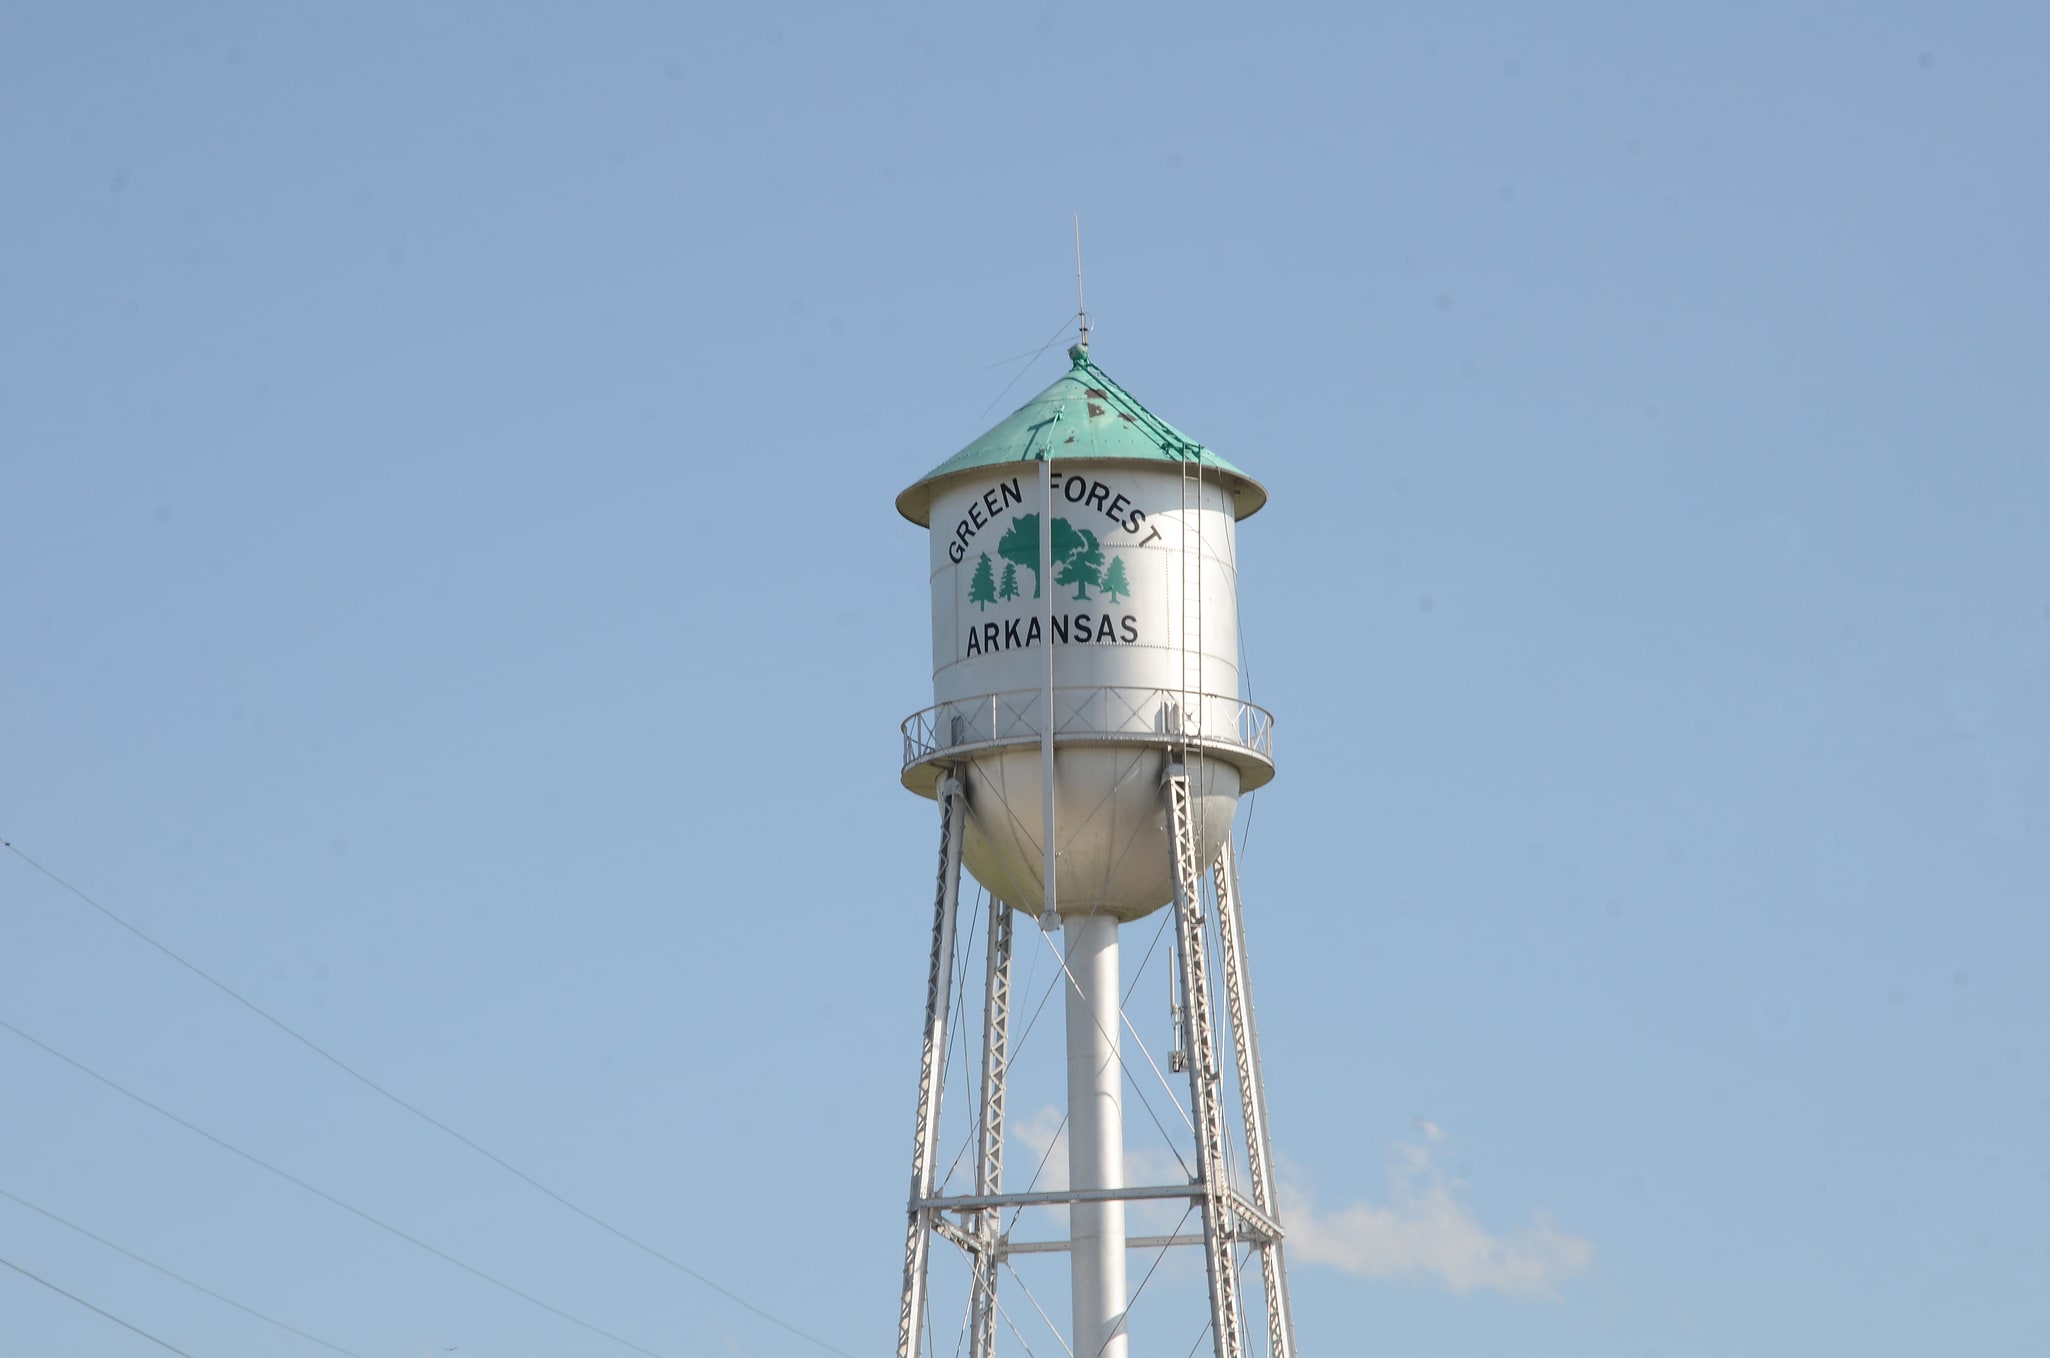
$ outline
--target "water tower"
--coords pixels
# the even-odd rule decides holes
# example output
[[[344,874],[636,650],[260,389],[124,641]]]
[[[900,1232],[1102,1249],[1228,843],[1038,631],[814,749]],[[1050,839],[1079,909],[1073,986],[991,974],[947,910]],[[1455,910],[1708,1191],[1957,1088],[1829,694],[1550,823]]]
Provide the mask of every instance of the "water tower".
[[[1239,797],[1272,779],[1271,717],[1241,697],[1236,591],[1236,525],[1267,499],[1253,479],[1151,413],[1091,362],[1085,330],[1067,374],[898,496],[898,511],[929,531],[934,704],[904,722],[904,786],[939,802],[941,834],[899,1333],[899,1358],[919,1358],[929,1325],[928,1273],[935,1237],[968,1265],[966,1324],[974,1358],[995,1352],[1002,1276],[1014,1254],[1065,1250],[1070,1256],[1071,1334],[1064,1342],[1075,1358],[1126,1358],[1127,1251],[1193,1247],[1205,1256],[1211,1342],[1217,1358],[1292,1358],[1294,1348],[1231,829]],[[1170,1070],[1187,1074],[1185,1179],[1134,1185],[1125,1176],[1123,1081],[1162,1073],[1148,1054],[1135,1075],[1122,1042],[1119,927],[1171,905],[1174,915]],[[1013,941],[1053,952],[1065,998],[1067,1187],[1007,1192],[1004,1177]],[[968,1192],[943,1192],[939,1128],[956,977],[981,976],[980,1068]],[[1202,1229],[1127,1238],[1126,1205],[1158,1199],[1184,1202]],[[959,922],[963,865],[991,896],[977,969]],[[1013,1240],[1010,1229],[1024,1208],[1066,1206],[1067,1240]],[[1258,1296],[1240,1279],[1257,1256]]]

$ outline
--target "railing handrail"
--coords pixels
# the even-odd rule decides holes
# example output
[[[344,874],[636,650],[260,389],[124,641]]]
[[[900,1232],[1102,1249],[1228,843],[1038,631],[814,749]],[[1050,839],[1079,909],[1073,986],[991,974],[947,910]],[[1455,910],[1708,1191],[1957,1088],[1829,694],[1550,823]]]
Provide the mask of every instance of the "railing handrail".
[[[1248,753],[1271,765],[1273,716],[1264,709],[1232,694],[1197,694],[1195,710],[1183,714],[1183,690],[1162,685],[1091,685],[1055,687],[1054,732],[1056,739],[1187,743]],[[914,713],[901,724],[906,769],[951,751],[1037,741],[1042,733],[1040,707],[1045,690],[1033,688],[974,695],[938,703]]]

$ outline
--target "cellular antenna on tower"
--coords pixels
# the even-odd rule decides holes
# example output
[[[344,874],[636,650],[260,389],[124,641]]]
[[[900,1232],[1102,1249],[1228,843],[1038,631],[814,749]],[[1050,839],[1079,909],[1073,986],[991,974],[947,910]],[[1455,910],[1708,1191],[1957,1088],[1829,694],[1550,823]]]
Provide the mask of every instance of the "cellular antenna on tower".
[[[1272,779],[1272,717],[1240,696],[1235,526],[1267,501],[1260,483],[1150,412],[1090,360],[1076,215],[1079,338],[1064,376],[897,497],[899,513],[928,531],[935,703],[903,723],[903,786],[939,803],[940,832],[900,1316],[898,1358],[930,1358],[941,1318],[960,1315],[969,1358],[992,1358],[999,1330],[1035,1313],[1060,1332],[1033,1289],[1067,1287],[1071,1328],[1058,1341],[1073,1358],[1128,1358],[1130,1316],[1161,1317],[1154,1352],[1185,1353],[1191,1335],[1206,1333],[1216,1358],[1294,1358],[1294,1343],[1232,831],[1238,798]],[[1049,954],[1065,1004],[1065,1185],[1005,1185],[1007,1092],[1026,1034],[1011,1029],[1013,944]],[[1167,908],[1172,935],[1167,1061],[1156,1063],[1121,999],[1141,978],[1120,971],[1120,928]],[[1186,1173],[1127,1179],[1124,1101],[1129,1087]],[[1177,1246],[1202,1250],[1209,1307],[1173,1316],[1186,1294],[1155,1278],[1155,1264]],[[965,1084],[973,1122],[942,1137],[942,1095]],[[965,1275],[930,1269],[934,1241],[965,1256]],[[987,911],[965,900],[963,867],[988,891]],[[980,1062],[968,1060],[974,1008],[980,1008]],[[1065,1281],[1035,1260],[1067,1254]],[[1168,1072],[1186,1075],[1186,1100],[1168,1084]],[[971,1026],[954,1037],[955,1005]]]

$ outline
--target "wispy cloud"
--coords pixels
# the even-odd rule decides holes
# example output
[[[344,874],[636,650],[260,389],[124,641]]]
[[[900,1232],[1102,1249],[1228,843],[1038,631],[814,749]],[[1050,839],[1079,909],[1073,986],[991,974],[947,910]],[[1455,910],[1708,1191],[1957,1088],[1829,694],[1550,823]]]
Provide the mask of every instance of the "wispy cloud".
[[[1042,1190],[1062,1190],[1069,1187],[1065,1122],[1058,1108],[1048,1105],[1013,1119],[1008,1132],[1013,1143],[1029,1153],[1006,1166],[1007,1186],[1015,1174],[1020,1189],[1035,1166],[1039,1167],[1034,1186]],[[1126,1184],[1167,1184],[1188,1182],[1189,1174],[1171,1150],[1136,1136],[1126,1144],[1124,1158]],[[1127,1205],[1127,1229],[1132,1235],[1169,1234],[1193,1221],[1185,1213],[1185,1202],[1139,1201]],[[1056,1231],[1065,1230],[1066,1212],[1064,1208],[1032,1209],[1030,1218]],[[1135,1130],[1127,1124],[1128,1136]]]
[[[1554,1297],[1560,1284],[1591,1267],[1595,1249],[1589,1240],[1559,1231],[1540,1213],[1527,1225],[1499,1235],[1484,1227],[1461,1196],[1465,1185],[1444,1172],[1438,1160],[1447,1136],[1436,1124],[1421,1120],[1416,1124],[1421,1140],[1396,1144],[1387,1204],[1358,1203],[1325,1214],[1318,1209],[1298,1172],[1285,1166],[1280,1193],[1291,1259],[1334,1266],[1364,1278],[1404,1278],[1441,1286],[1459,1294],[1489,1290],[1515,1297]]]
[[[1012,1120],[1008,1135],[1030,1153],[1029,1165],[1040,1166],[1036,1184],[1041,1189],[1064,1189],[1068,1186],[1067,1139],[1064,1120],[1058,1107],[1045,1105]],[[1189,1177],[1187,1169],[1170,1149],[1136,1137],[1126,1142],[1123,1157],[1126,1183],[1185,1183]],[[1127,1123],[1128,1137],[1135,1130]]]
[[[1004,1187],[1023,1188],[1037,1166],[1033,1188],[1058,1191],[1068,1187],[1068,1128],[1057,1107],[1044,1105],[1011,1121],[1011,1144],[1026,1153],[1004,1164]],[[1172,1152],[1125,1124],[1125,1184],[1188,1184],[1189,1172]],[[1140,1202],[1125,1203],[1125,1231],[1131,1235],[1173,1235],[1182,1229],[1201,1230],[1197,1216],[1190,1216],[1187,1202]],[[1036,1228],[1058,1238],[1068,1230],[1068,1207],[1028,1209],[1024,1218]],[[1188,1267],[1201,1275],[1201,1255],[1194,1249],[1176,1249],[1168,1262],[1168,1277]]]

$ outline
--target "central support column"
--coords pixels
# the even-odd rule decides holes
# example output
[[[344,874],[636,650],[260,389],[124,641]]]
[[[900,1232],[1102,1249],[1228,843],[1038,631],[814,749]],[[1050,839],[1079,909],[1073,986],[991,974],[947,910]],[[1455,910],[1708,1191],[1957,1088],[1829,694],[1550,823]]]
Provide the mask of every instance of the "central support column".
[[[1120,974],[1117,919],[1107,914],[1069,914],[1064,921],[1067,966],[1072,978],[1066,998],[1069,1182],[1073,1189],[1124,1188],[1120,1058]],[[1119,1202],[1070,1204],[1072,1319],[1075,1358],[1127,1358],[1124,1312],[1127,1304],[1125,1203]]]

